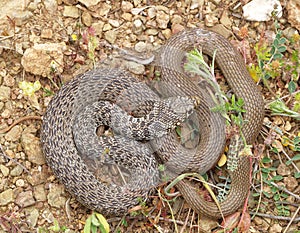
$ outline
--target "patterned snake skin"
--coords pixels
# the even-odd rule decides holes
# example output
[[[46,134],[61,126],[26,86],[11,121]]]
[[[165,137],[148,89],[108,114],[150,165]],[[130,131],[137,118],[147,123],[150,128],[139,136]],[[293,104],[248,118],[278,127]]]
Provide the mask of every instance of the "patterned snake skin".
[[[161,73],[155,92],[145,84],[132,77],[126,71],[115,69],[96,69],[75,78],[67,84],[54,96],[48,107],[44,117],[41,135],[42,146],[47,162],[58,178],[78,201],[89,208],[97,210],[105,214],[120,215],[138,203],[137,198],[147,196],[150,190],[160,182],[157,162],[154,153],[158,154],[163,162],[170,178],[182,173],[190,171],[204,173],[215,165],[224,149],[225,141],[225,121],[219,114],[209,110],[215,105],[211,98],[209,85],[202,81],[195,83],[183,72],[182,65],[185,53],[196,47],[201,48],[204,53],[211,56],[216,49],[216,61],[222,71],[228,83],[236,95],[244,99],[246,112],[243,117],[246,122],[242,130],[248,144],[251,144],[258,134],[262,124],[264,106],[262,96],[249,75],[242,59],[227,40],[218,34],[201,29],[194,29],[181,32],[169,39],[156,55],[155,62]],[[143,143],[124,137],[117,138],[99,157],[104,163],[113,161],[114,163],[123,165],[131,171],[131,180],[123,186],[107,185],[97,179],[85,162],[86,155],[79,152],[78,147],[74,140],[74,133],[80,129],[74,127],[77,118],[86,107],[100,100],[118,104],[128,112],[132,112],[139,107],[141,103],[177,96],[198,96],[200,103],[192,117],[202,135],[196,148],[188,149],[180,144],[174,132],[153,140],[149,143]],[[248,158],[239,158],[239,168],[233,172],[229,172],[232,180],[232,187],[227,198],[221,205],[223,214],[227,215],[233,212],[242,205],[248,193],[250,182],[249,178],[251,165]],[[203,200],[186,180],[176,184],[179,190],[190,205],[198,212],[216,218],[221,216],[216,205]],[[103,137],[104,144],[109,142]],[[90,121],[82,124],[90,125]]]

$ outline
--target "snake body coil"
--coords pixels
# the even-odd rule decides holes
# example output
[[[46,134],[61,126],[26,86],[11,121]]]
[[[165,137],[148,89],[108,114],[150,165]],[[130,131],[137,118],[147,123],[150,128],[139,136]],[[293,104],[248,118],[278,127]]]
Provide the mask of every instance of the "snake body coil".
[[[204,53],[210,56],[217,50],[216,61],[230,86],[236,95],[244,99],[246,112],[244,116],[245,124],[242,130],[248,144],[252,143],[259,131],[262,123],[263,113],[263,101],[262,96],[246,70],[244,62],[228,41],[218,34],[200,29],[194,29],[181,32],[169,39],[156,56],[156,61],[161,71],[161,76],[157,92],[163,97],[186,96],[198,96],[201,102],[194,115],[198,121],[201,137],[198,146],[194,149],[188,149],[179,145],[174,133],[152,140],[151,145],[127,139],[121,139],[115,142],[115,150],[109,151],[116,161],[124,161],[133,172],[131,181],[122,187],[108,186],[97,180],[95,176],[88,168],[74,143],[73,128],[76,118],[86,106],[100,100],[120,103],[131,111],[137,108],[141,102],[152,100],[159,100],[158,95],[145,85],[123,71],[112,69],[93,70],[73,79],[60,90],[51,101],[45,114],[41,134],[42,147],[47,161],[58,178],[75,197],[83,204],[89,208],[94,209],[106,214],[120,214],[125,212],[131,207],[137,204],[137,198],[147,196],[149,190],[159,183],[157,163],[153,155],[153,150],[159,153],[166,164],[166,168],[176,174],[188,171],[206,172],[216,163],[224,148],[225,140],[225,125],[224,120],[219,113],[214,113],[210,109],[215,106],[208,92],[210,88],[203,82],[195,83],[183,72],[182,65],[185,53],[196,47],[200,47]],[[241,206],[247,195],[250,183],[249,178],[251,165],[248,158],[240,158],[238,170],[230,173],[232,181],[232,187],[228,197],[221,205],[223,213],[226,215],[231,213]],[[220,214],[215,204],[202,200],[188,182],[182,181],[176,185],[190,205],[199,212],[212,217],[219,217]],[[126,105],[131,101],[130,106]]]

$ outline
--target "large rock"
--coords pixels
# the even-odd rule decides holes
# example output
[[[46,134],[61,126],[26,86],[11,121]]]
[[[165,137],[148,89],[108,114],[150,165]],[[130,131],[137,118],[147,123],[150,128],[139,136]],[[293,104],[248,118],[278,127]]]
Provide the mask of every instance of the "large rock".
[[[37,44],[30,48],[26,49],[22,58],[21,63],[26,71],[36,75],[41,75],[45,77],[49,76],[52,71],[56,69],[61,73],[63,72],[63,52],[66,48],[66,44],[63,42],[61,43],[55,43]]]

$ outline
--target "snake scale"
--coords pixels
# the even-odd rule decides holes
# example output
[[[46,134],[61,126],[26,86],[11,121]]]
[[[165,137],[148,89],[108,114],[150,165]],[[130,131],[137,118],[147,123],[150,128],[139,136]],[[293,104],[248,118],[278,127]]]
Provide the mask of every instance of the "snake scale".
[[[167,169],[171,171],[172,177],[183,172],[193,171],[203,173],[209,170],[215,165],[224,149],[225,143],[225,122],[219,113],[212,112],[211,108],[215,105],[211,98],[208,85],[204,81],[194,82],[183,70],[183,62],[185,53],[195,48],[201,48],[204,53],[211,57],[216,49],[216,62],[236,96],[244,98],[246,112],[244,116],[245,123],[241,129],[248,144],[252,143],[257,136],[262,124],[264,105],[262,95],[248,73],[242,58],[227,40],[218,34],[202,29],[189,29],[176,34],[168,40],[164,46],[156,53],[155,64],[161,72],[156,92],[123,70],[107,68],[93,70],[78,76],[62,87],[50,102],[43,119],[41,134],[42,147],[47,161],[54,173],[72,195],[81,203],[91,209],[96,209],[102,213],[118,215],[126,212],[137,203],[138,197],[146,197],[151,189],[159,184],[158,163],[155,157],[154,152],[160,155]],[[151,140],[151,143],[143,143],[126,138],[117,138],[110,147],[103,159],[104,163],[113,159],[115,163],[125,164],[127,168],[132,170],[131,180],[123,186],[109,186],[96,179],[94,174],[84,162],[84,157],[80,154],[74,141],[73,125],[85,107],[100,100],[119,104],[129,111],[134,111],[142,103],[177,96],[199,96],[200,102],[192,116],[197,122],[201,134],[201,138],[196,148],[189,149],[181,146],[174,132],[170,132],[164,136]],[[243,204],[249,190],[251,165],[249,158],[241,157],[238,162],[238,169],[233,172],[229,172],[232,180],[231,190],[226,200],[220,204],[223,214],[227,215],[235,211]],[[208,202],[202,199],[188,181],[180,181],[176,186],[192,208],[199,212],[216,219],[221,216],[215,203]],[[82,123],[88,125],[92,122]]]

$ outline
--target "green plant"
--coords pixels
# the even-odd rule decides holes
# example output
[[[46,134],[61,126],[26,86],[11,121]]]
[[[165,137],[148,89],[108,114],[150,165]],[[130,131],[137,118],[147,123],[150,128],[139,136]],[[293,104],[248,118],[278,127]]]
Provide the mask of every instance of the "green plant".
[[[289,195],[279,188],[276,184],[276,182],[279,182],[283,180],[283,177],[280,175],[273,175],[274,172],[277,171],[277,168],[269,165],[273,162],[270,158],[266,157],[265,157],[260,160],[261,167],[260,171],[261,173],[261,178],[263,182],[263,183],[267,184],[269,188],[268,191],[264,190],[261,190],[261,192],[257,192],[253,193],[253,196],[256,197],[263,195],[267,197],[269,199],[273,199],[278,215],[285,216],[289,216],[290,214],[289,206],[287,205],[285,201],[289,196]],[[256,173],[260,172],[258,170]]]
[[[101,233],[108,233],[110,230],[109,223],[108,225],[107,221],[104,216],[96,212],[93,212],[86,220],[83,232],[86,233],[97,233],[99,229]]]
[[[48,233],[52,232],[56,233],[57,231],[57,233],[66,232],[68,231],[68,228],[65,226],[60,226],[57,219],[54,219],[53,221],[53,225],[47,228],[43,227],[39,227],[38,229],[38,233]]]

